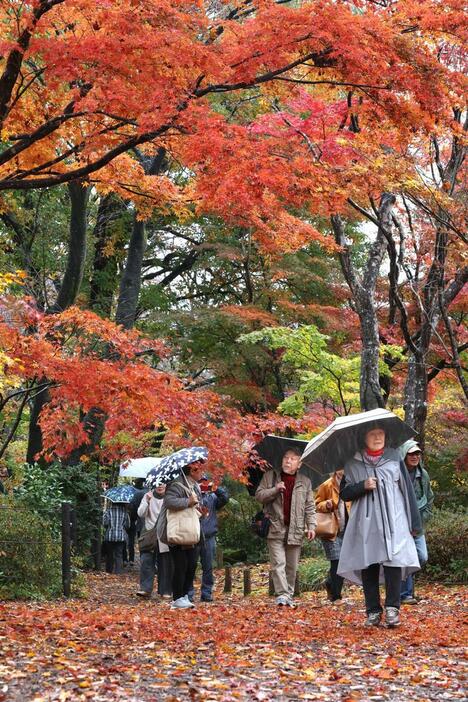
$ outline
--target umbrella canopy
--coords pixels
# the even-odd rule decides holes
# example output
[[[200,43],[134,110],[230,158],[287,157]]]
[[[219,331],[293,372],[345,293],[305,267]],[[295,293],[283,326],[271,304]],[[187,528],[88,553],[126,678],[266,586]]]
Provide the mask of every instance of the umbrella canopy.
[[[143,457],[145,458],[132,459],[128,460],[120,465],[119,476],[135,478],[145,478],[151,470],[159,465],[161,458],[157,457]]]
[[[157,467],[150,471],[146,478],[145,486],[151,489],[170,482],[178,477],[185,466],[200,460],[206,461],[208,456],[208,450],[204,447],[190,447],[178,451],[161,459]]]
[[[114,503],[130,503],[132,498],[137,490],[133,486],[127,485],[122,485],[111,488],[104,493],[104,497],[110,501]]]
[[[302,460],[304,465],[320,472],[324,475],[343,467],[345,462],[354,455],[357,450],[362,449],[363,435],[370,429],[377,425],[386,431],[386,446],[397,447],[416,434],[414,430],[389,410],[380,408],[369,411],[337,418],[332,424],[308,443],[303,455]]]
[[[307,441],[303,440],[272,435],[267,435],[257,444],[253,447],[252,451],[256,451],[258,455],[272,467],[277,469],[281,469],[282,461],[284,455],[288,449],[297,449],[302,453],[307,445]],[[253,496],[268,466],[261,467],[253,461],[247,470],[249,479],[249,483],[247,487],[249,493]],[[315,487],[321,482],[322,478],[321,474],[313,471],[309,468],[301,466],[300,472],[306,474],[311,480],[313,487]]]

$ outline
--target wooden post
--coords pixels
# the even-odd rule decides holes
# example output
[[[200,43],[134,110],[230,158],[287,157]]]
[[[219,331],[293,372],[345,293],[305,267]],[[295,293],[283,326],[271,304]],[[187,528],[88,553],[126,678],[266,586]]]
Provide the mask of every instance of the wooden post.
[[[62,503],[62,523],[61,527],[62,537],[62,575],[63,593],[66,598],[70,597],[71,589],[71,507],[69,503]]]
[[[102,551],[101,526],[101,519],[102,515],[101,500],[99,496],[97,499],[97,504],[98,508],[96,512],[98,516],[96,524],[93,530],[91,541],[91,556],[93,560],[94,570],[99,571],[101,570]]]
[[[71,538],[71,542],[76,553],[77,547],[77,528],[76,511],[74,507],[71,507],[70,512],[70,516]]]
[[[244,596],[247,596],[251,594],[251,569],[249,568],[245,568],[243,572],[243,592]]]
[[[269,596],[274,596],[275,592],[273,580],[272,573],[273,572],[269,571],[269,588],[268,592]]]
[[[226,593],[230,593],[232,590],[232,571],[231,566],[226,566],[225,569],[224,591]]]
[[[296,573],[295,583],[294,592],[294,596],[299,596],[301,591],[300,588],[300,584],[299,575],[300,574]]]
[[[223,552],[221,547],[219,546],[217,546],[217,568],[222,568],[224,564]]]

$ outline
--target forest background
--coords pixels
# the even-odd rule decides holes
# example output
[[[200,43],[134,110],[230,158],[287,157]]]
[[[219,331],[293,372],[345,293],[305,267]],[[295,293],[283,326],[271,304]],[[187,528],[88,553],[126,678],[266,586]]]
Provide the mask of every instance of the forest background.
[[[102,477],[115,477],[116,466],[128,457],[162,454],[196,442],[209,446],[211,474],[241,480],[250,448],[265,431],[310,437],[338,416],[386,405],[417,429],[440,506],[466,505],[467,424],[466,247],[466,95],[463,4],[457,0],[416,2],[348,1],[205,3],[134,0],[99,1],[37,0],[27,3],[10,0],[1,4],[0,147],[0,460],[7,489],[37,507],[66,497],[82,505],[82,539],[96,516],[94,502]]]

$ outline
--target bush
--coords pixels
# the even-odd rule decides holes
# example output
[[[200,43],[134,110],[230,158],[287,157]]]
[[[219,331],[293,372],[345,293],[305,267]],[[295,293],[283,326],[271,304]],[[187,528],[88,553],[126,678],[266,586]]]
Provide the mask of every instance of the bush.
[[[48,520],[55,535],[59,535],[61,526],[61,502],[70,502],[76,510],[77,537],[76,552],[82,556],[89,556],[92,539],[96,529],[100,524],[101,516],[100,491],[98,487],[98,467],[94,465],[79,464],[75,466],[63,466],[59,463],[52,463],[45,469],[37,465],[24,465],[21,485],[13,493],[35,512]]]
[[[426,537],[429,555],[429,561],[425,569],[425,575],[428,579],[442,582],[455,583],[468,582],[468,514],[466,510],[460,507],[452,510],[442,509],[436,509],[431,520],[428,524],[426,530]]]
[[[329,561],[322,555],[307,559],[306,559],[300,563],[298,572],[301,591],[315,591],[323,589],[325,579],[326,580],[330,565]]]
[[[60,596],[62,591],[61,568],[61,545],[48,519],[38,515],[20,501],[4,497],[0,502],[0,599],[28,598],[48,598]]]

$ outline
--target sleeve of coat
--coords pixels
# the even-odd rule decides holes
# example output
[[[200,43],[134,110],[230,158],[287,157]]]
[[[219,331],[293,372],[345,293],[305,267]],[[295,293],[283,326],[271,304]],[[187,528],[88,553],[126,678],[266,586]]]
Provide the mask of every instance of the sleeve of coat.
[[[407,469],[403,461],[400,461],[400,480],[402,484],[402,490],[407,493],[409,503],[410,513],[408,517],[410,524],[410,531],[417,534],[422,532],[422,522],[413,486]]]
[[[362,481],[355,483],[351,483],[345,474],[342,479],[340,485],[340,497],[343,501],[347,502],[352,501],[359,499],[364,496],[367,492],[364,486],[366,481]]]
[[[179,485],[175,482],[168,484],[164,498],[164,503],[167,509],[176,510],[180,510],[188,508],[189,504],[189,500],[188,496],[180,496],[180,489]]]
[[[215,505],[215,509],[218,510],[225,506],[229,500],[229,496],[228,492],[226,488],[219,486],[214,494],[216,499]]]
[[[267,504],[274,501],[278,494],[275,484],[273,487],[269,487],[270,480],[272,480],[270,473],[273,473],[273,471],[267,471],[263,476],[261,480],[260,484],[255,493],[255,497],[259,502],[263,504]]]
[[[145,518],[147,514],[149,507],[149,503],[147,499],[146,498],[141,500],[140,504],[137,510],[137,516],[141,518]]]
[[[305,522],[307,530],[315,530],[317,522],[315,501],[313,491],[311,485],[306,499],[305,506]]]
[[[427,504],[424,510],[422,517],[424,523],[428,521],[432,516],[433,511],[434,495],[433,491],[430,484],[430,478],[428,473],[424,469],[423,475],[425,474],[427,490],[427,495],[426,493],[427,500]]]
[[[327,493],[326,482],[323,482],[317,489],[315,497],[315,505],[316,511],[323,513],[329,512],[326,505],[328,498]]]

